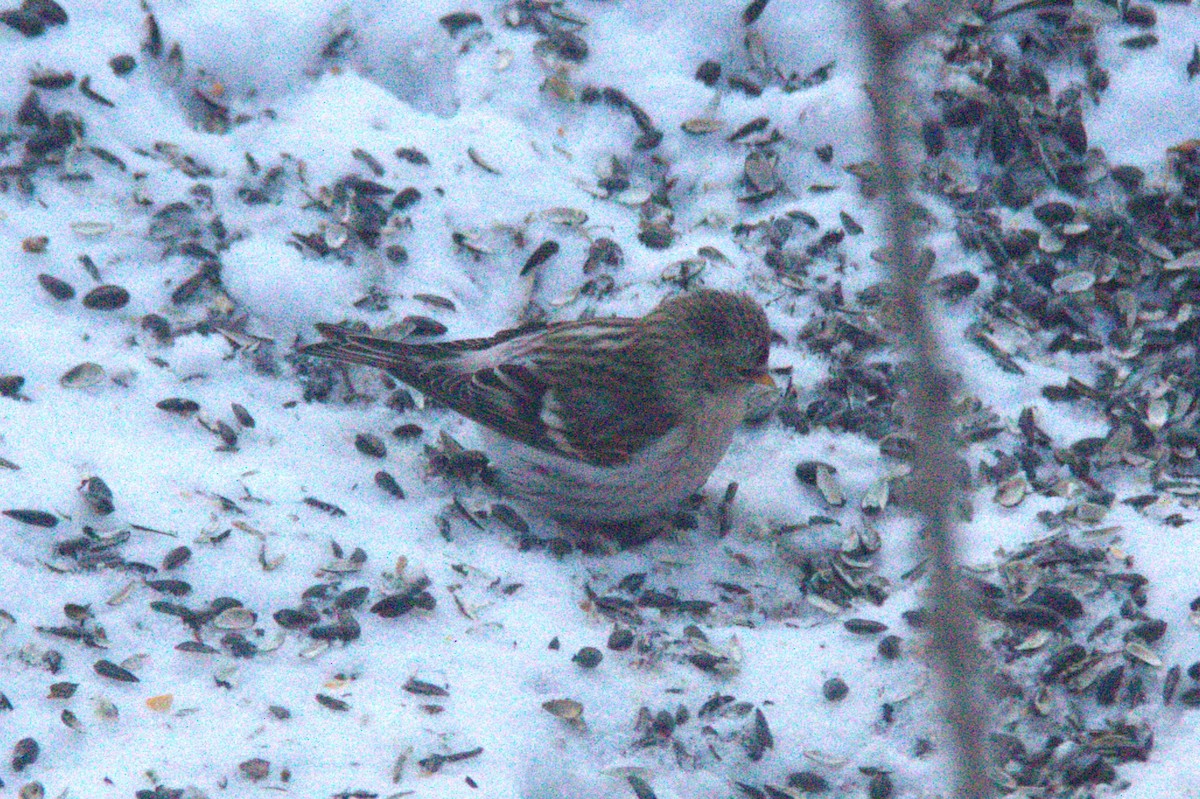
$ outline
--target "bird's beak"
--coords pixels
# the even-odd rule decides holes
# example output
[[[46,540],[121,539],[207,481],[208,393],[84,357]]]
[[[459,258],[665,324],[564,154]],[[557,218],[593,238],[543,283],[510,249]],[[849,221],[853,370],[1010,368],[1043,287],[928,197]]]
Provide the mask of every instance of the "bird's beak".
[[[753,381],[756,384],[764,386],[772,389],[777,388],[777,385],[769,373],[763,371],[763,373],[755,377]]]

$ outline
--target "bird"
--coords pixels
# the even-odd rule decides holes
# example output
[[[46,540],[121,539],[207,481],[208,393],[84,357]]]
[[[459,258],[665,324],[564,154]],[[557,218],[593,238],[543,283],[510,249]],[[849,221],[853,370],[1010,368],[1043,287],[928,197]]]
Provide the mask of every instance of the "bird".
[[[340,325],[316,324],[324,340],[299,349],[305,355],[375,367],[482,426],[490,440],[485,447],[500,491],[568,524],[622,524],[672,512],[702,488],[730,444],[756,386],[775,388],[767,367],[772,334],[763,308],[747,294],[709,289],[696,289],[668,298],[641,318],[614,317],[525,325],[501,331],[490,337],[427,343],[411,343],[356,333]]]

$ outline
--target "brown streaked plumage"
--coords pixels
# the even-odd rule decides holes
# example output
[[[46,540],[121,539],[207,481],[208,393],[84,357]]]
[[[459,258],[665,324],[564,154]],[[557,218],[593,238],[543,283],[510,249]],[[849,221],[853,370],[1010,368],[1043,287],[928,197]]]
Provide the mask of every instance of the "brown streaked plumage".
[[[665,301],[644,317],[596,319],[511,329],[487,338],[423,344],[406,343],[357,334],[333,325],[317,325],[327,340],[301,349],[304,354],[377,367],[514,443],[512,450],[494,458],[506,488],[558,516],[609,521],[636,518],[668,509],[699,488],[723,454],[742,415],[746,396],[754,382],[769,382],[766,366],[771,331],[761,307],[746,295],[700,289]]]

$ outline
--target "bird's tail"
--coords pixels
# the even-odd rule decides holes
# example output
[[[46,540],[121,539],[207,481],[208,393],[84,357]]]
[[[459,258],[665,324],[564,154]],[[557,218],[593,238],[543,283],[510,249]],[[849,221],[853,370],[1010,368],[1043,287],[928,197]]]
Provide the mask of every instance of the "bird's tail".
[[[299,351],[302,355],[314,356],[349,363],[366,365],[392,372],[403,379],[402,375],[415,371],[415,358],[422,349],[422,345],[415,345],[377,337],[353,333],[340,326],[320,323],[315,326],[327,340],[303,347]]]

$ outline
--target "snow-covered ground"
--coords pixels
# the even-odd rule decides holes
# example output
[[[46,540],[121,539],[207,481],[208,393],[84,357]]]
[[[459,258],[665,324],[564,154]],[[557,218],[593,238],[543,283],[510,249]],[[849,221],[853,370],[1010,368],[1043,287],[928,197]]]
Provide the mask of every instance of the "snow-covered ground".
[[[32,37],[0,26],[0,395],[0,510],[41,511],[0,518],[0,778],[9,793],[36,780],[50,797],[240,796],[275,788],[300,795],[546,798],[798,796],[817,774],[836,796],[946,796],[948,751],[919,631],[901,614],[923,605],[915,520],[895,501],[879,515],[861,507],[897,469],[870,431],[796,421],[844,366],[814,343],[810,321],[879,288],[880,202],[861,189],[874,151],[861,54],[850,3],[772,0],[748,26],[740,3],[602,2],[488,4],[167,0],[146,11],[136,3],[64,3],[69,20]],[[468,448],[481,445],[479,428],[364,369],[340,370],[294,357],[294,346],[315,340],[314,323],[352,320],[395,335],[433,318],[454,338],[482,336],[529,319],[643,314],[663,298],[695,283],[753,293],[779,335],[770,364],[797,395],[739,434],[689,521],[643,547],[609,552],[518,506],[528,533],[501,522],[487,489],[429,474],[427,451],[443,431]],[[1200,711],[1161,701],[1163,675],[1200,659],[1189,603],[1200,594],[1200,545],[1186,498],[1156,514],[1116,501],[1102,521],[1066,528],[1106,552],[1100,568],[1148,577],[1144,613],[1168,624],[1144,670],[1149,700],[1101,707],[1082,689],[1049,714],[1093,730],[1118,717],[1154,730],[1148,760],[1120,764],[1114,785],[1082,789],[1133,797],[1200,796]],[[1200,81],[1187,77],[1200,17],[1188,3],[1156,3],[1158,44],[1135,50],[1120,43],[1139,32],[1104,4],[1076,2],[1111,86],[1081,104],[1089,141],[1111,163],[1141,167],[1148,185],[1172,185],[1164,156],[1200,130]],[[1110,431],[1103,407],[1047,402],[1042,387],[1097,379],[1090,354],[1029,357],[1013,375],[965,337],[995,279],[985,252],[964,250],[944,199],[919,194],[932,215],[933,278],[969,270],[983,281],[974,295],[939,307],[950,359],[1010,439],[1026,406],[1057,447]],[[960,529],[964,563],[981,576],[1048,532],[1043,521],[1079,498],[1042,490],[1007,508],[979,472],[1000,450],[984,437],[968,449],[974,514]],[[840,612],[814,588],[848,534],[868,526],[883,542],[853,553],[871,587]],[[938,113],[928,92],[956,81],[934,41],[918,53],[914,118]],[[797,480],[798,463],[833,464],[845,504]],[[1152,491],[1146,474],[1133,469],[1104,477],[1119,501]],[[1031,11],[996,20],[1015,62]],[[1046,69],[1054,92],[1083,79],[1081,64],[1060,58]],[[599,238],[620,246],[621,264],[584,265]],[[784,270],[772,259],[789,235],[806,263]],[[522,270],[534,248],[552,238],[560,247],[543,265]],[[1081,643],[1104,612],[1091,605],[1072,629]],[[54,4],[30,2],[14,24],[53,14]],[[880,621],[888,632],[849,632],[847,619]],[[318,615],[315,628],[277,613],[305,608]],[[1037,226],[1029,209],[1009,212],[1004,225]],[[357,444],[364,433],[386,442],[383,458]],[[722,67],[712,87],[696,77],[705,61]],[[394,477],[403,499],[376,484],[380,470]],[[950,148],[971,153],[965,133],[950,131]],[[900,637],[898,657],[885,656],[884,634]],[[739,483],[732,505],[718,509],[728,483]],[[1022,705],[996,700],[1005,721]],[[884,348],[864,361],[895,360]]]

